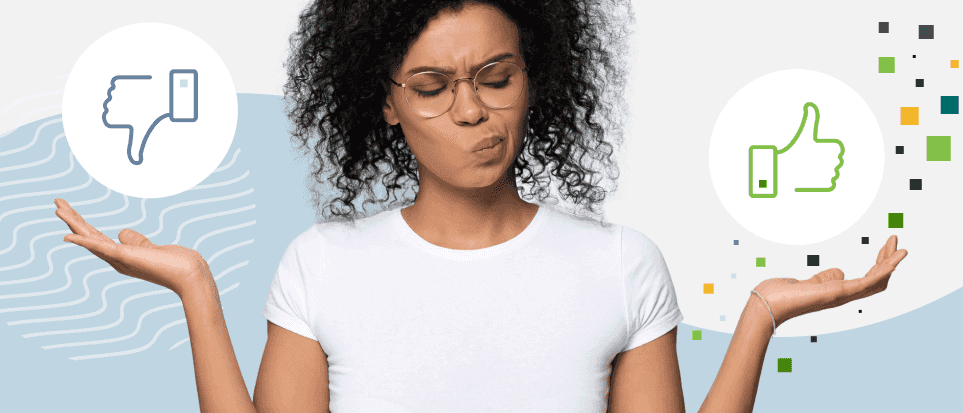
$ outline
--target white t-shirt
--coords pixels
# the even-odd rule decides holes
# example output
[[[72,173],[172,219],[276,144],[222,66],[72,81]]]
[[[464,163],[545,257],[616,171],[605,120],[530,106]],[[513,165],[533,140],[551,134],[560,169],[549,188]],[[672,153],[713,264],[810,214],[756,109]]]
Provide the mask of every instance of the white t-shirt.
[[[332,413],[445,413],[478,412],[604,413],[607,409],[611,363],[616,355],[662,336],[683,321],[669,272],[659,248],[642,233],[613,223],[608,229],[590,221],[583,221],[549,205],[541,205],[532,222],[516,237],[499,245],[477,250],[452,250],[429,243],[413,232],[396,208],[357,221],[354,228],[345,223],[314,224],[288,244],[271,286],[263,316],[278,326],[318,341],[328,357],[330,406]]]

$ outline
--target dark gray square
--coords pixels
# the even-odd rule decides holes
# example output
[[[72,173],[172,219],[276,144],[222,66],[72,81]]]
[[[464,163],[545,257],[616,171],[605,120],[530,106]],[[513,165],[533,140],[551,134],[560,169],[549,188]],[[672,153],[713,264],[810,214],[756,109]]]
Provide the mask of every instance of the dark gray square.
[[[904,147],[902,146],[896,146],[896,154],[904,154]]]
[[[922,179],[910,179],[910,190],[922,190]]]
[[[869,244],[869,237],[862,237],[861,239],[861,243],[864,244]]]
[[[807,255],[807,266],[819,266],[819,255]]]
[[[919,25],[919,39],[934,39],[934,25]]]
[[[879,33],[889,33],[889,22],[879,22]]]
[[[916,87],[924,87],[924,79],[916,79]]]

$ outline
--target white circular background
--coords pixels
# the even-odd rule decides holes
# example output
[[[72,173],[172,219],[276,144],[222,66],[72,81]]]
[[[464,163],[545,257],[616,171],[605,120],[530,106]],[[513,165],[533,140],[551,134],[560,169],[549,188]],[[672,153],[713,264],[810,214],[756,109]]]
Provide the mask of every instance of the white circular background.
[[[105,35],[88,47],[73,67],[66,82],[63,100],[63,125],[69,146],[79,163],[98,181],[113,191],[139,198],[159,198],[179,194],[202,182],[220,163],[231,145],[237,125],[237,96],[230,73],[220,58],[207,43],[186,30],[166,24],[150,22],[124,26]],[[148,137],[141,165],[132,165],[127,156],[129,130],[107,128],[103,122],[104,102],[113,77],[119,75],[151,75],[151,80],[118,80],[114,93],[120,93],[124,82],[157,82],[165,91],[169,82],[169,72],[173,69],[197,69],[198,106],[196,122],[173,122],[169,119],[161,120]],[[165,92],[159,106],[166,110],[151,115],[155,118],[166,113],[169,100]],[[135,160],[139,159],[136,137],[132,153]],[[134,133],[143,136],[146,128],[135,128]],[[153,109],[159,105],[144,105]],[[118,123],[108,117],[112,124]]]
[[[806,245],[820,242],[839,234],[855,223],[866,211],[876,196],[883,176],[884,150],[880,128],[869,107],[853,89],[835,78],[815,71],[794,69],[770,73],[747,84],[732,97],[718,117],[710,139],[709,158],[710,175],[717,195],[730,215],[751,233],[772,242],[790,245]],[[836,143],[816,143],[813,139],[814,112],[810,108],[807,127],[789,150],[777,156],[778,172],[778,190],[776,198],[751,198],[748,191],[749,147],[753,145],[774,145],[781,150],[794,138],[802,120],[804,105],[812,101],[819,109],[818,139],[839,139],[844,145],[843,163],[833,192],[796,192],[795,188],[824,188],[830,186],[841,149]]]

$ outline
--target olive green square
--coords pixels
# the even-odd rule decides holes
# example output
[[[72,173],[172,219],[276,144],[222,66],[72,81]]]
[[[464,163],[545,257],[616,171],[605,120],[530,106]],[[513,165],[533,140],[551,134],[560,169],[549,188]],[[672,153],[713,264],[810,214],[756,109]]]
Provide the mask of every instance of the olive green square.
[[[700,330],[692,330],[692,340],[702,340],[702,331]]]
[[[765,258],[763,257],[758,257],[760,258],[756,258],[756,267],[765,267]]]
[[[778,358],[778,372],[792,372],[792,358]]]
[[[950,136],[927,136],[926,149],[926,153],[927,161],[951,161],[951,145]]]
[[[888,213],[888,228],[903,228],[903,213]]]

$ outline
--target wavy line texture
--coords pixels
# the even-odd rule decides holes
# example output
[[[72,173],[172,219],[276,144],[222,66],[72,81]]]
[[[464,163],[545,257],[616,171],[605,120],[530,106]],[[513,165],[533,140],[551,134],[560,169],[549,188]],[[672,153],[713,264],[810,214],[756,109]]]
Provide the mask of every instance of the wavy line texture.
[[[178,195],[160,199],[140,199],[113,192],[99,183],[76,161],[65,140],[61,115],[56,115],[15,129],[0,136],[0,236],[0,319],[10,326],[25,326],[18,333],[25,339],[48,336],[59,338],[55,343],[36,344],[44,349],[74,349],[66,356],[73,360],[101,359],[139,353],[163,342],[170,351],[189,340],[180,300],[171,290],[121,274],[84,248],[61,241],[71,231],[55,214],[54,197],[64,198],[92,225],[116,242],[120,230],[130,228],[142,233],[156,244],[177,244],[197,250],[207,259],[219,287],[222,282],[233,283],[218,291],[222,296],[240,286],[237,269],[247,266],[253,246],[254,212],[253,189],[240,147],[233,148],[219,167],[200,184]],[[47,95],[37,94],[18,100],[14,104]],[[84,274],[82,282],[74,283],[72,278]],[[99,295],[99,309],[91,298]],[[123,321],[137,314],[137,321]],[[179,312],[162,311],[180,307]],[[161,334],[170,328],[174,334]]]

